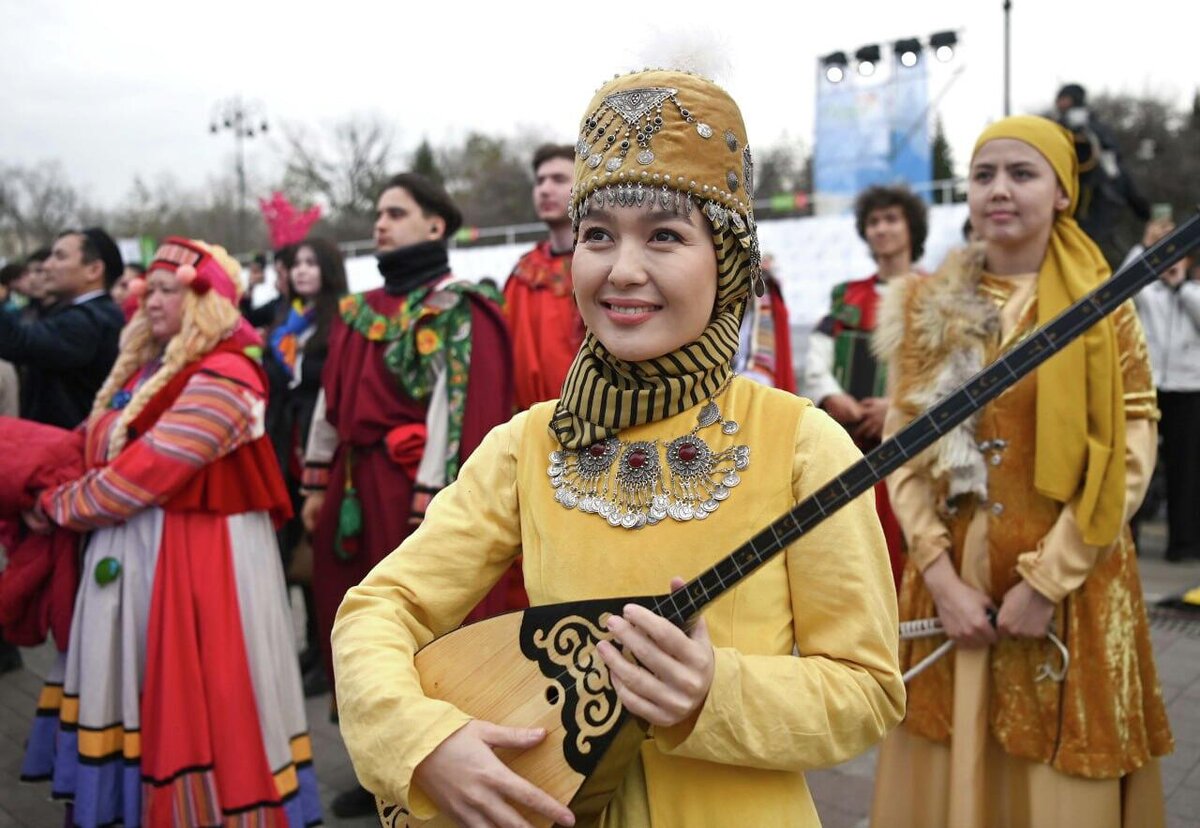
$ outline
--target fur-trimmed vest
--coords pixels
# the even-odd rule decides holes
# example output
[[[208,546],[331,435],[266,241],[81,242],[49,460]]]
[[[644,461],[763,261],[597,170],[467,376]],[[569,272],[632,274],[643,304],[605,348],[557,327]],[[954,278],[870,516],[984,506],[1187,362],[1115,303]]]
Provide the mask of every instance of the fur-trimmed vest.
[[[1038,668],[1047,660],[1048,646],[1042,640],[1004,639],[990,649],[990,731],[1008,754],[1051,765],[1063,773],[1092,778],[1121,777],[1171,749],[1172,741],[1154,665],[1131,535],[1126,528],[1112,549],[1101,557],[1081,587],[1067,595],[1055,610],[1055,629],[1070,650],[1070,664],[1064,682],[1037,680]],[[1036,429],[1037,374],[1022,379],[910,463],[934,482],[938,512],[950,532],[954,567],[962,571],[967,528],[981,508],[987,516],[986,554],[990,596],[997,606],[1018,580],[1017,557],[1036,550],[1066,506],[1039,494],[1033,485]],[[1036,299],[1032,300],[1003,344],[1000,337],[1000,309],[1012,290],[1003,280],[983,274],[982,249],[953,253],[936,276],[897,283],[882,303],[875,345],[879,357],[890,360],[894,405],[911,420],[1036,328]],[[953,653],[910,682],[906,726],[926,739],[947,743],[953,734]],[[1127,420],[1154,415],[1153,393],[1144,341],[1132,307],[1126,303],[1113,315],[1121,356]],[[915,566],[910,561],[899,596],[901,620],[936,616],[936,608]],[[938,638],[901,642],[901,667],[906,670],[938,646]]]
[[[978,289],[983,263],[983,248],[973,247],[952,252],[941,269],[932,277],[907,277],[899,281],[880,304],[873,344],[877,358],[888,362],[896,372],[892,388],[892,402],[911,420],[946,396],[985,366],[989,346],[993,346],[1000,329],[999,309]],[[972,492],[985,498],[987,473],[975,436],[978,414],[967,419],[925,452],[918,461],[928,464],[932,478],[946,480],[949,498]]]

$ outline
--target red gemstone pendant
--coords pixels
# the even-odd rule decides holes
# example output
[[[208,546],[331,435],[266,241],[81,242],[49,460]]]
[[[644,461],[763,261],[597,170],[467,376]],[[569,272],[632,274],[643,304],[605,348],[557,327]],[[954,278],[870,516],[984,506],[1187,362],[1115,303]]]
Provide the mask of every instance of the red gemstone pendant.
[[[629,466],[633,468],[641,468],[645,466],[648,458],[644,450],[638,449],[630,453],[627,461]]]
[[[677,455],[680,460],[686,463],[695,460],[698,454],[698,450],[694,443],[684,443],[679,446]]]

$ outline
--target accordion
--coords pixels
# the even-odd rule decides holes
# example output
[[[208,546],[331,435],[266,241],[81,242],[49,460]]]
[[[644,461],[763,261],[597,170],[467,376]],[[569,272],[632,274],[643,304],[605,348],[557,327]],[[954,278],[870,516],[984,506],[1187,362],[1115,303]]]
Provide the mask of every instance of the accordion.
[[[886,365],[878,362],[871,350],[871,332],[846,328],[834,336],[833,377],[844,390],[857,399],[886,396]]]

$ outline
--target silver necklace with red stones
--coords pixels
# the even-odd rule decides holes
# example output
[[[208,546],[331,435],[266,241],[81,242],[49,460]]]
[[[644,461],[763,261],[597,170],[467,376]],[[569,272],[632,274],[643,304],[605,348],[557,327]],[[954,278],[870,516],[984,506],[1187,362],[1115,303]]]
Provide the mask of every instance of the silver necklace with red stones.
[[[720,423],[722,435],[736,435],[740,425],[722,417],[716,400],[728,386],[728,381],[699,410],[696,426],[684,435],[664,443],[661,458],[659,440],[625,442],[613,436],[578,450],[560,449],[550,453],[548,473],[556,501],[566,508],[597,515],[614,527],[637,529],[654,525],[667,518],[680,522],[707,519],[740,483],[739,473],[749,466],[749,446],[733,445],[718,451],[697,435],[700,429]]]

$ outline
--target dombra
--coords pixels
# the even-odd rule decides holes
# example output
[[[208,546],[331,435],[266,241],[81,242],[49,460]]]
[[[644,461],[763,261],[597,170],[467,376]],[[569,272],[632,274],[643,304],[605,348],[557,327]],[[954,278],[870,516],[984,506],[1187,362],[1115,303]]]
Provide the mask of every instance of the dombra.
[[[673,593],[658,596],[626,597],[545,605],[503,615],[460,628],[433,641],[416,654],[415,661],[425,695],[451,703],[472,717],[512,727],[544,728],[548,736],[538,745],[526,751],[499,750],[496,754],[513,770],[574,811],[577,826],[595,826],[645,739],[646,725],[624,710],[595,646],[609,637],[604,621],[630,603],[640,603],[685,629],[704,607],[847,503],[856,498],[1053,355],[1200,244],[1200,217],[1197,213],[1128,266],[1068,308],[897,433],[715,565]],[[383,826],[452,826],[450,819],[417,820],[399,805],[376,800]],[[518,808],[534,826],[549,826],[548,820]]]

